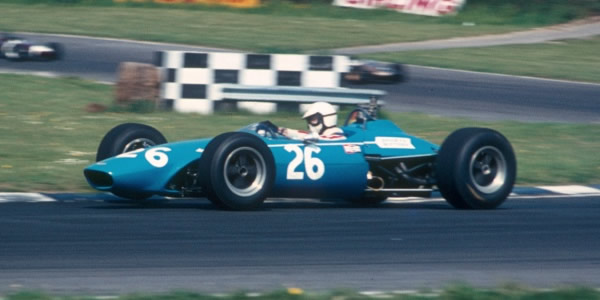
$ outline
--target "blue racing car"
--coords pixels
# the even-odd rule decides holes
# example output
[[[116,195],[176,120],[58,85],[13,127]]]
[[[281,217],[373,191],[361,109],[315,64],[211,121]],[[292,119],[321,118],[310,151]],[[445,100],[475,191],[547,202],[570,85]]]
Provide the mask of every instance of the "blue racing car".
[[[224,133],[216,137],[168,143],[162,134],[150,126],[134,123],[121,124],[108,132],[99,145],[96,163],[85,168],[84,175],[91,186],[100,191],[108,191],[122,198],[142,200],[154,195],[174,197],[206,197],[218,207],[230,210],[250,210],[258,208],[267,197],[341,199],[362,205],[376,205],[391,196],[428,196],[437,189],[452,207],[464,209],[493,209],[503,203],[512,190],[516,175],[516,157],[509,142],[500,132],[484,128],[463,128],[454,132],[439,146],[404,132],[390,121],[376,119],[376,106],[366,108],[357,108],[349,114],[342,129],[347,139],[340,141],[324,141],[311,136],[301,141],[288,139],[269,128],[270,121],[252,124],[237,131]]]

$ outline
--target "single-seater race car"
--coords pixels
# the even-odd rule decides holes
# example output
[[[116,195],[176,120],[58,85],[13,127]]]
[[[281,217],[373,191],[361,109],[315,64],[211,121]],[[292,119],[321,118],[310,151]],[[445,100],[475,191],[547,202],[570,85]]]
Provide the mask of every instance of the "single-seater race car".
[[[376,108],[369,108],[357,108],[349,114],[342,128],[347,140],[337,141],[325,141],[313,136],[301,141],[288,139],[278,134],[269,121],[249,125],[237,131],[224,133],[212,138],[197,139],[168,143],[162,134],[150,126],[134,123],[121,124],[109,131],[102,140],[97,151],[97,162],[84,169],[84,175],[91,186],[100,191],[107,191],[124,198],[142,200],[154,195],[177,197],[206,197],[218,207],[231,210],[250,210],[258,208],[267,197],[341,199],[362,205],[376,205],[391,196],[426,196],[438,189],[450,205],[462,209],[493,209],[503,203],[512,190],[516,175],[516,158],[509,141],[496,130],[481,128],[465,128],[457,130],[447,137],[441,147],[420,138],[407,134],[390,121],[376,119]]]
[[[353,60],[351,64],[349,72],[343,74],[343,81],[346,83],[360,84],[371,83],[397,83],[405,81],[407,78],[406,70],[401,64],[370,60]]]
[[[36,43],[19,37],[8,35],[2,35],[0,38],[0,58],[4,58],[15,61],[20,60],[42,60],[47,61],[54,60],[58,60],[62,58],[64,54],[64,49],[62,45],[58,43]]]

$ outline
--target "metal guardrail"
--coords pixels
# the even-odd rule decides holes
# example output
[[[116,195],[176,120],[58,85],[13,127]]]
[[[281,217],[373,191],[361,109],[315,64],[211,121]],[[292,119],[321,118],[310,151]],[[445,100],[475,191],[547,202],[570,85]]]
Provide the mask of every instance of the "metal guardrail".
[[[272,102],[281,102],[310,103],[318,101],[325,101],[332,104],[343,105],[369,104],[370,99],[374,97],[378,99],[388,94],[383,90],[363,89],[335,88],[315,88],[283,86],[254,86],[230,84],[220,84],[221,100]],[[380,105],[383,102],[379,101]]]

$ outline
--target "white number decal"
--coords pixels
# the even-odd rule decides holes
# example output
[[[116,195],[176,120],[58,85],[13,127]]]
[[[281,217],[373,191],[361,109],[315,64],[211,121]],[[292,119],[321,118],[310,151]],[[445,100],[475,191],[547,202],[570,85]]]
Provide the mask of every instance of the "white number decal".
[[[295,156],[288,166],[287,170],[287,174],[286,178],[289,180],[302,180],[304,177],[304,173],[296,170],[303,160],[307,177],[312,180],[317,180],[323,177],[325,170],[325,166],[322,160],[312,156],[314,152],[315,153],[320,153],[321,149],[317,147],[310,147],[308,146],[304,148],[304,153],[298,145],[287,145],[283,148],[288,152],[294,152]]]
[[[159,147],[155,148],[151,148],[145,153],[145,157],[148,162],[153,166],[159,168],[161,168],[167,165],[168,161],[168,156],[164,153],[162,152],[167,152],[171,151],[171,149],[166,147]]]
[[[300,172],[294,170],[301,164],[303,159],[303,155],[302,151],[299,146],[295,145],[287,145],[283,148],[288,152],[294,152],[296,156],[295,157],[290,163],[288,166],[287,170],[287,174],[286,178],[290,180],[302,180],[304,177],[304,173]]]
[[[324,175],[325,169],[324,162],[317,158],[311,156],[313,152],[317,154],[322,150],[317,147],[310,147],[306,146],[304,150],[305,163],[305,168],[307,176],[312,180],[318,180]]]
[[[140,148],[135,150],[123,153],[115,157],[120,158],[135,158],[137,157],[137,153],[141,152],[145,150],[144,148]]]
[[[152,148],[145,152],[145,156],[146,160],[153,166],[157,168],[161,168],[167,165],[168,161],[168,156],[163,152],[170,152],[172,149],[165,147],[158,147],[156,148]],[[147,149],[145,148],[141,148],[129,152],[123,153],[115,157],[118,158],[137,158],[137,154]]]

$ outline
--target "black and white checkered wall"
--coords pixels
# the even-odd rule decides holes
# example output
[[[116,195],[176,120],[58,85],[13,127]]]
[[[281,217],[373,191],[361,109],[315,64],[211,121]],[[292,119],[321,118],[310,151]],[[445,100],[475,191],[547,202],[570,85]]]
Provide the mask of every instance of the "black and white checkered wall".
[[[342,74],[349,71],[350,58],[346,56],[328,56],[285,54],[257,54],[212,52],[204,53],[198,52],[165,51],[156,53],[155,65],[162,69],[163,77],[161,84],[161,96],[164,101],[172,104],[174,110],[182,112],[196,112],[210,115],[215,109],[216,103],[224,99],[219,84],[237,84],[247,86],[259,86],[263,87],[286,86],[317,88],[335,88],[340,87]],[[273,112],[277,110],[277,103],[245,101],[237,101],[237,108],[258,112]]]

